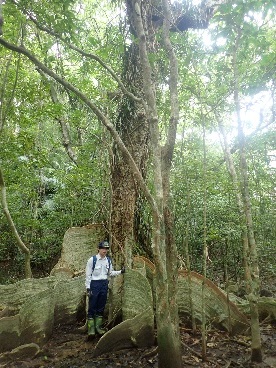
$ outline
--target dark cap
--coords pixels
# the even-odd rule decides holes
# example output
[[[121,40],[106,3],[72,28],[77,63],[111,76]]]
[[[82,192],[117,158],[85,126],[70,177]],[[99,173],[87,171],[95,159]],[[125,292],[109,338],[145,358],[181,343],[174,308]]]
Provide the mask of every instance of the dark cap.
[[[109,249],[109,243],[107,241],[103,241],[99,243],[98,248],[101,249]]]

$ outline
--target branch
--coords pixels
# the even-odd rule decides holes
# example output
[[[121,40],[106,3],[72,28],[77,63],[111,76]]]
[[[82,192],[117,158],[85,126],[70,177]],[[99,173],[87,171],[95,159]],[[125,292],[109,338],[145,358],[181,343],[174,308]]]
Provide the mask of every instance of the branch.
[[[77,157],[71,145],[71,140],[69,131],[68,126],[66,122],[62,117],[57,117],[56,119],[60,125],[61,129],[62,137],[62,143],[69,157],[76,166],[78,166],[77,161]],[[57,94],[53,85],[51,85],[50,90],[50,92],[51,98],[54,104],[57,104],[58,102]],[[40,73],[44,76],[42,72]]]
[[[124,85],[120,79],[113,70],[112,68],[111,68],[103,62],[103,60],[96,55],[91,53],[88,53],[80,49],[74,45],[70,43],[69,43],[60,35],[56,32],[40,25],[37,21],[32,15],[28,14],[30,20],[37,26],[37,28],[44,32],[53,36],[65,43],[69,48],[77,52],[81,55],[90,59],[97,61],[103,68],[109,72],[109,73],[118,84],[121,89],[123,93],[136,102],[138,102],[142,103],[143,101],[142,99],[137,97],[126,89]]]
[[[123,155],[126,159],[132,171],[135,178],[139,184],[147,199],[152,207],[153,211],[157,211],[157,206],[133,158],[126,147],[120,136],[116,130],[114,126],[101,110],[77,88],[69,82],[64,79],[55,73],[41,62],[29,51],[25,47],[12,44],[8,43],[7,41],[0,37],[0,44],[1,44],[8,49],[24,55],[35,65],[41,70],[59,83],[66,88],[71,91],[87,106],[92,110],[99,119],[105,126],[111,134],[114,140],[118,145]]]

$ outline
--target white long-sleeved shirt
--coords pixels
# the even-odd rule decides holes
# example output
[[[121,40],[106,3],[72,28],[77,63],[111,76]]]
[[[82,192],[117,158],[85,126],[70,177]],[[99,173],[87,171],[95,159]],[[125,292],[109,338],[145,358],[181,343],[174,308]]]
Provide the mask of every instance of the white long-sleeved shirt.
[[[121,274],[121,270],[117,271],[113,270],[112,261],[110,264],[110,269],[109,267],[109,263],[107,257],[101,258],[99,254],[96,255],[97,260],[95,266],[94,270],[92,273],[93,261],[93,255],[92,257],[88,259],[86,267],[86,279],[85,283],[86,289],[90,289],[90,284],[91,280],[105,280],[110,276],[112,277]]]

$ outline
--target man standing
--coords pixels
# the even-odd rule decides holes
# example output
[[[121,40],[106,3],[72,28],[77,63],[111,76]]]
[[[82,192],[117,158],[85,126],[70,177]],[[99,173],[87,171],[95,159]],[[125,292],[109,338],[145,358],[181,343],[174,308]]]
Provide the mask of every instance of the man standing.
[[[86,268],[86,280],[85,284],[89,300],[88,314],[87,315],[88,337],[93,337],[97,333],[102,336],[106,331],[102,327],[103,314],[107,300],[108,288],[108,276],[116,276],[125,273],[125,269],[124,267],[119,271],[114,271],[111,260],[107,255],[109,249],[109,245],[107,241],[101,241],[98,246],[98,254],[91,257],[88,260]]]

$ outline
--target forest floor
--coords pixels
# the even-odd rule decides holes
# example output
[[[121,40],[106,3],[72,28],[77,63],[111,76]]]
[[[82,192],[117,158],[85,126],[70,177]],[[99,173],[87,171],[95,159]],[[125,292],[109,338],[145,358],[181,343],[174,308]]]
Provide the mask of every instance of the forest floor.
[[[139,368],[157,368],[158,364],[158,353],[156,347],[139,349],[135,348],[122,350],[117,352],[111,352],[97,358],[93,358],[93,351],[98,339],[88,341],[85,334],[79,330],[77,325],[67,325],[65,326],[58,326],[55,330],[51,338],[42,348],[40,352],[35,358],[9,362],[0,366],[7,368],[38,368],[42,367],[55,368],[116,368],[120,367]],[[214,330],[208,332],[208,337],[207,350],[208,360],[204,363],[201,358],[201,336],[200,332],[193,334],[190,329],[181,326],[182,351],[183,367],[195,367],[202,368],[217,367],[230,368],[237,367],[276,368],[276,326],[267,323],[261,325],[261,330],[263,350],[263,363],[255,364],[250,363],[250,339],[246,336],[237,336],[231,337],[225,332]]]
[[[138,349],[136,348],[126,349],[115,352],[111,352],[96,358],[93,357],[94,348],[98,341],[98,337],[88,342],[86,334],[79,329],[83,324],[83,322],[70,325],[62,325],[56,326],[51,337],[34,358],[27,358],[23,360],[17,360],[0,362],[0,368],[118,368],[122,367],[135,368],[158,368],[158,352],[156,346]],[[207,342],[207,361],[202,361],[201,354],[201,332],[198,330],[194,335],[188,327],[181,325],[180,327],[182,350],[182,355],[183,367],[211,368],[276,368],[276,323],[272,324],[264,321],[261,324],[261,337],[262,341],[263,363],[250,363],[251,341],[249,335],[243,335],[231,336],[226,332],[215,330],[208,331]],[[272,291],[274,298],[276,291],[276,280],[269,278],[267,283],[262,282],[265,289]]]

